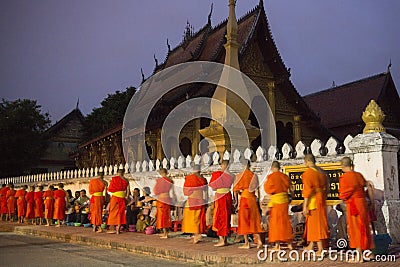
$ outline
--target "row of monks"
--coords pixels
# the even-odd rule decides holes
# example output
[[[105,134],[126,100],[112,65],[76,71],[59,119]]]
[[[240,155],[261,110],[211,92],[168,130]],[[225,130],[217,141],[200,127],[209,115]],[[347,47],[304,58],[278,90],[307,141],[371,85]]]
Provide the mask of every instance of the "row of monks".
[[[250,169],[249,161],[244,170],[235,176],[229,173],[228,168],[229,162],[224,160],[221,164],[221,170],[213,172],[209,183],[201,174],[200,166],[194,166],[193,173],[185,177],[183,192],[187,199],[184,209],[182,224],[182,232],[193,234],[193,244],[201,242],[202,234],[206,232],[206,210],[208,202],[208,186],[215,190],[214,204],[213,229],[219,237],[219,241],[215,246],[221,247],[227,245],[227,238],[231,231],[231,220],[233,201],[238,202],[238,234],[244,236],[245,243],[238,248],[250,249],[249,236],[253,234],[259,248],[264,244],[259,234],[265,232],[261,224],[261,215],[256,193],[259,187],[257,176]],[[315,164],[315,157],[309,153],[304,160],[307,170],[302,174],[303,190],[303,214],[305,218],[305,228],[304,239],[310,244],[304,249],[313,250],[315,242],[318,248],[317,254],[323,251],[323,241],[329,238],[326,208],[326,201],[328,189],[328,180],[324,171]],[[340,162],[344,173],[339,180],[339,197],[346,203],[348,232],[351,247],[357,249],[361,256],[362,251],[373,247],[365,191],[366,181],[360,173],[354,171],[352,162],[350,158],[346,157]],[[48,226],[50,219],[58,220],[58,227],[65,218],[66,195],[62,183],[57,190],[52,190],[33,192],[32,188],[26,193],[26,187],[16,191],[11,184],[0,189],[1,211],[9,219],[14,217],[15,204],[18,208],[18,220],[40,218],[46,218]],[[126,201],[130,193],[129,181],[125,177],[121,168],[108,185],[101,172],[99,177],[91,180],[89,185],[91,222],[93,226],[93,231],[102,232],[102,214],[105,203],[105,195],[108,191],[112,195],[109,203],[107,223],[111,229],[107,232],[120,234],[121,226],[126,224]],[[293,238],[293,232],[289,212],[291,185],[289,177],[280,171],[280,165],[278,161],[273,161],[271,168],[271,172],[263,186],[266,193],[270,195],[268,206],[269,221],[268,242],[275,243],[274,249],[280,249],[280,243],[287,243],[290,249]],[[156,181],[153,192],[157,199],[156,206],[156,227],[162,230],[161,238],[168,238],[168,229],[172,227],[171,216],[171,206],[173,202],[173,180],[168,177],[167,169],[159,169],[160,177]]]

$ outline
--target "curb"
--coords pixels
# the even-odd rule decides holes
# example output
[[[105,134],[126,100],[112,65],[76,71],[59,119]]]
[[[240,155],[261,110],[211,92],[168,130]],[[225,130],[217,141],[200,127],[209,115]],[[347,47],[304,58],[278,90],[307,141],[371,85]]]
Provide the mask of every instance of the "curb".
[[[94,235],[91,231],[86,233],[69,233],[61,232],[59,228],[55,232],[51,226],[49,230],[36,226],[16,225],[0,223],[0,231],[7,232],[14,232],[21,235],[34,236],[49,239],[55,239],[63,242],[80,244],[124,251],[171,260],[206,265],[211,265],[226,266],[247,264],[259,264],[260,262],[255,256],[257,250],[252,250],[254,256],[246,255],[230,255],[221,250],[219,253],[209,247],[211,244],[207,244],[207,250],[198,249],[189,245],[184,249],[173,248],[168,246],[164,247],[159,242],[158,246],[147,245],[143,242],[135,245],[134,240],[128,241],[129,235],[121,234],[118,241],[110,235]],[[187,243],[187,239],[182,239],[179,242]]]

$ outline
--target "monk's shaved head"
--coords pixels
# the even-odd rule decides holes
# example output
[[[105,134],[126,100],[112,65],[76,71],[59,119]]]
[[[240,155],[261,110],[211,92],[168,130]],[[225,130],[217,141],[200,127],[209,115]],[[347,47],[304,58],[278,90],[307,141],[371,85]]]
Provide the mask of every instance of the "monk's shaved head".
[[[353,164],[352,160],[348,157],[343,157],[341,160],[341,165],[345,167],[352,167],[353,165]]]
[[[271,165],[271,169],[272,168],[280,169],[280,163],[277,161],[273,161]]]
[[[315,162],[315,158],[314,155],[310,154],[306,154],[304,158],[304,159],[306,162],[310,162],[315,164],[316,160]]]
[[[159,174],[162,175],[167,175],[168,173],[167,169],[163,168],[160,168],[159,170]]]

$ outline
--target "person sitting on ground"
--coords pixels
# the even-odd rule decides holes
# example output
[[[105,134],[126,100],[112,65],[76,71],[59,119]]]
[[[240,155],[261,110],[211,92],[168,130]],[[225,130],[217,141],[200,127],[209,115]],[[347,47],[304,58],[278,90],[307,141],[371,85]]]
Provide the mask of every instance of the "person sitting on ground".
[[[138,216],[138,219],[136,225],[136,229],[138,232],[142,232],[150,225],[150,221],[149,217],[144,215],[141,212]]]
[[[140,189],[138,188],[134,188],[136,189],[132,190],[132,194],[128,198],[126,209],[126,223],[127,229],[131,229],[132,225],[136,225],[138,219],[138,215],[140,211],[140,208],[136,205],[139,201],[140,197]]]
[[[67,190],[66,191],[67,199],[66,208],[65,215],[66,213],[66,218],[65,222],[68,223],[72,223],[76,221],[76,218],[74,210],[74,203],[75,199],[72,195],[72,191],[69,189]]]
[[[80,196],[75,202],[75,207],[76,205],[79,209],[79,213],[77,214],[77,218],[76,222],[78,223],[85,224],[89,223],[88,217],[89,211],[89,206],[90,200],[88,196],[86,194],[86,190],[84,189],[83,188],[80,192]]]

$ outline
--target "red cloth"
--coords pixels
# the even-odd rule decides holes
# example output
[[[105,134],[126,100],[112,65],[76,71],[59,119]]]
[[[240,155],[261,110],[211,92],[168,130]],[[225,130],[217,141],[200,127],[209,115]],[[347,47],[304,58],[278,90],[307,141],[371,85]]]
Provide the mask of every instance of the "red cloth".
[[[161,177],[156,180],[156,183],[153,189],[154,194],[157,195],[164,193],[169,193],[169,192],[172,187],[173,183],[172,179],[171,179],[167,177]]]
[[[156,228],[160,229],[164,228],[168,228],[172,227],[171,216],[171,199],[169,193],[172,187],[173,183],[172,179],[165,177],[161,177],[156,180],[156,183],[153,189],[154,194],[158,196],[156,204]]]
[[[35,213],[35,217],[38,218],[43,218],[44,216],[44,205],[43,196],[43,192],[42,192],[39,191],[34,193],[35,206],[34,207]]]
[[[16,190],[12,189],[11,189],[7,191],[7,201],[8,215],[13,215],[15,214],[16,202],[15,193],[16,195]]]
[[[64,190],[60,189],[53,191],[54,201],[54,208],[53,219],[60,220],[64,220],[65,216],[66,206],[66,194]]]
[[[236,181],[233,190],[236,191],[241,191],[238,215],[238,233],[242,235],[247,234],[253,234],[265,232],[264,231],[261,226],[261,218],[258,204],[256,198],[255,192],[249,192],[249,188],[253,185],[256,189],[258,185],[258,179],[256,175],[248,169],[236,175]]]
[[[372,249],[373,245],[368,207],[364,190],[366,183],[365,179],[359,172],[350,171],[343,174],[339,179],[339,198],[345,201],[348,213],[347,216],[348,233],[350,241],[350,248],[360,248],[363,250]]]
[[[213,226],[213,230],[216,231],[218,236],[229,236],[231,229],[231,223],[232,200],[232,196],[231,191],[227,193],[221,194],[217,193],[215,194],[214,207]],[[225,173],[221,171],[217,171],[212,173],[211,179],[209,184],[212,189],[216,190],[220,188],[231,188],[233,181],[233,176],[228,173]]]
[[[200,209],[206,204],[205,201],[202,196],[203,192],[206,190],[207,186],[207,180],[194,174],[192,174],[185,177],[184,187],[183,188],[183,192],[185,196],[188,196],[188,203],[189,207],[191,210]]]
[[[7,193],[10,189],[10,188],[6,186],[7,187],[3,187],[0,191],[0,204],[1,214],[6,214],[8,213],[7,202]]]
[[[108,225],[122,225],[126,224],[126,218],[125,214],[126,204],[126,200],[125,198],[121,198],[113,195],[110,200],[109,207],[109,214],[107,222]],[[128,182],[124,179],[119,176],[114,176],[111,181],[109,185],[108,190],[109,192],[114,193],[120,191],[126,191],[128,184]]]
[[[102,213],[105,200],[105,196],[93,196],[94,193],[99,192],[103,192],[105,189],[105,183],[99,179],[92,179],[89,184],[89,193],[92,195],[90,201],[90,220],[93,225],[98,226],[102,224]]]
[[[15,197],[17,198],[18,217],[24,217],[26,212],[26,202],[25,197],[26,193],[25,189],[20,189],[16,191]]]
[[[169,204],[159,201],[157,201],[156,204],[157,211],[156,212],[156,228],[160,229],[164,228],[168,228],[172,227],[171,216],[171,207]]]
[[[28,192],[25,197],[26,199],[27,204],[26,215],[25,217],[28,219],[32,219],[35,218],[34,206],[35,206],[34,196],[34,192]]]
[[[54,208],[54,204],[53,191],[49,190],[46,190],[43,194],[45,209],[45,218],[48,219],[52,219],[53,217]]]

